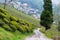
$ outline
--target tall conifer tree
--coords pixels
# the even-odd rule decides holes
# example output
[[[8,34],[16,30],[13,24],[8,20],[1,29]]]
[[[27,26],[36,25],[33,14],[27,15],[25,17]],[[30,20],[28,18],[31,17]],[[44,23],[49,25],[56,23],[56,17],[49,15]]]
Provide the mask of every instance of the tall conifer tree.
[[[40,24],[46,28],[46,30],[50,29],[50,27],[53,22],[53,17],[52,6],[52,1],[50,0],[44,0],[44,6],[43,7],[44,9],[41,15],[41,20]]]

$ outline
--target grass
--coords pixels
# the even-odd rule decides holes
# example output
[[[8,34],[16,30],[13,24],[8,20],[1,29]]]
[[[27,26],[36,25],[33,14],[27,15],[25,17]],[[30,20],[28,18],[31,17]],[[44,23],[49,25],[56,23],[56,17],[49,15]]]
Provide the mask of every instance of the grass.
[[[18,31],[14,32],[11,32],[7,31],[0,27],[0,40],[24,40],[26,36],[27,37],[29,35],[33,35],[31,33],[23,34]]]
[[[52,25],[52,28],[46,31],[46,33],[45,33],[47,37],[52,38],[57,37],[55,36],[60,36],[60,33],[57,28],[57,25]]]
[[[30,32],[34,30],[32,30],[35,26],[36,28],[35,24],[32,23],[34,22],[31,23],[24,19],[24,20],[21,18],[19,18],[13,15],[7,11],[0,7],[0,21],[1,21],[0,25],[3,27],[1,28],[7,29],[5,30],[11,31],[11,29],[14,30],[12,29],[17,30],[19,30],[21,32]],[[19,15],[18,13],[17,15]],[[1,23],[3,24],[1,25],[1,24]],[[9,16],[8,17],[8,15],[9,15]],[[23,17],[23,16],[22,15],[22,17]],[[2,22],[5,22],[3,23]]]
[[[35,24],[35,26],[38,26],[36,27],[40,26],[40,21],[39,20],[32,17],[20,11],[19,11],[16,9],[7,5],[6,6],[6,10],[12,14],[13,15],[17,17],[18,18],[20,18],[29,22]],[[0,3],[1,7],[3,7],[3,4],[1,4]]]
[[[38,27],[38,25],[40,25],[40,24],[38,24],[39,23],[39,20],[32,18],[31,16],[29,16],[19,11],[17,11],[17,10],[11,7],[7,6],[7,9],[6,10],[1,7],[0,7],[0,40],[24,40],[26,36],[27,37],[29,35],[29,36],[33,34],[33,29],[35,29],[35,27]],[[35,21],[35,22],[34,21]],[[37,24],[36,24],[37,23]]]
[[[7,5],[6,6],[6,10],[11,13],[9,14],[8,15],[12,14],[11,15],[16,17],[17,19],[21,19],[26,21],[30,24],[31,23],[35,25],[34,27],[40,27],[40,21],[30,16],[23,13],[24,12],[19,11],[14,8]],[[0,28],[0,40],[2,39],[3,40],[24,40],[26,36],[31,35],[33,34],[31,33],[22,34],[22,33],[18,31],[12,32],[7,31],[2,28]],[[60,36],[60,33],[57,29],[57,25],[54,25],[54,24],[50,27],[52,28],[46,31],[45,32],[45,28],[41,26],[41,30],[40,31],[44,33],[48,38],[54,38],[56,36]],[[2,3],[1,5],[0,3],[1,7],[3,7]],[[4,20],[8,22],[8,20],[6,19]],[[19,23],[13,22],[15,25],[15,23],[17,24]],[[17,20],[13,17],[15,21]]]
[[[57,25],[54,24],[50,27],[52,28],[46,31],[45,32],[45,28],[42,26],[40,31],[44,33],[48,38],[53,38],[57,36],[60,36],[60,33],[57,28]]]

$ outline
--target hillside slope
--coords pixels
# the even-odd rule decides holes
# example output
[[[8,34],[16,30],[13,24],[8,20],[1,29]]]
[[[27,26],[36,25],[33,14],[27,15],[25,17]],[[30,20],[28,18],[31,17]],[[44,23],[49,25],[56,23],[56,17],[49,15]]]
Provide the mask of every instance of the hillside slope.
[[[19,18],[13,15],[1,7],[0,7],[0,40],[18,40],[19,39],[23,40],[25,38],[25,36],[27,36],[28,34],[25,34],[25,33],[32,33],[34,28],[35,29],[35,25],[33,24],[33,22],[31,23],[27,21],[22,19],[22,18]],[[23,34],[20,34],[20,33],[23,33]],[[17,37],[20,37],[20,38],[17,38]],[[23,16],[22,16],[23,17]],[[25,35],[24,34],[25,34]]]
[[[10,12],[10,13],[18,18],[20,18],[29,22],[33,24],[37,27],[41,26],[40,25],[40,21],[39,20],[32,17],[28,15],[23,13],[24,12],[19,11],[14,8],[7,5],[6,6],[6,10]],[[1,7],[3,7],[3,4],[0,4]]]
[[[1,27],[9,31],[15,31],[18,30],[24,32],[25,31],[26,32],[32,31],[32,28],[34,28],[36,26],[33,24],[33,22],[31,23],[25,20],[22,19],[20,18],[17,18],[16,16],[12,15],[8,12],[2,8],[0,8],[0,25]],[[21,28],[19,29],[19,28]],[[23,17],[23,16],[22,16]],[[30,28],[31,28],[31,29]],[[30,30],[29,29],[30,29]],[[29,30],[29,31],[28,31]]]

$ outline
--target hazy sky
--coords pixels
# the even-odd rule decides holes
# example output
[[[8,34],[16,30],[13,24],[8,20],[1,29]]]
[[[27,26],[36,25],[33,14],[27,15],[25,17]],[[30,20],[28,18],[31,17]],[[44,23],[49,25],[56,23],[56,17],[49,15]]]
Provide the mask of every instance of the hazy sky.
[[[4,2],[4,0],[0,0],[0,2]]]
[[[60,0],[52,0],[53,4],[57,4],[55,5],[59,4]]]
[[[52,0],[53,4],[57,4],[55,5],[59,4],[60,0]],[[0,2],[4,2],[4,0],[0,0]]]

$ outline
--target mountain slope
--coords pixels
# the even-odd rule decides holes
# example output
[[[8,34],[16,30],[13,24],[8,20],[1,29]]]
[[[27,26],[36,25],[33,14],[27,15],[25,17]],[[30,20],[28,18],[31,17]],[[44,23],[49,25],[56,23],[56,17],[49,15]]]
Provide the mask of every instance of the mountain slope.
[[[35,25],[33,23],[29,23],[29,22],[20,18],[18,18],[15,16],[11,14],[11,11],[10,13],[1,7],[0,8],[0,40],[16,40],[21,39],[19,40],[24,40],[24,39],[28,34],[24,34],[26,33],[32,33],[33,29],[35,29]],[[22,33],[22,34],[21,35],[21,33]],[[30,35],[31,34],[29,34],[29,35]]]
[[[29,22],[33,24],[38,27],[39,25],[40,27],[40,22],[39,24],[40,21],[39,20],[32,17],[23,13],[23,12],[17,10],[12,7],[11,7],[7,5],[6,6],[6,11],[7,9],[10,13],[18,18],[20,18]],[[1,3],[0,5],[3,7],[3,5]]]
[[[34,24],[33,24],[21,19],[22,18],[17,18],[17,17],[12,15],[8,12],[5,10],[1,8],[0,9],[0,27],[1,27],[8,31],[13,31],[13,32],[17,30],[21,32],[25,32],[23,31],[27,32],[31,32],[33,27],[34,27]],[[28,31],[28,29],[29,29],[29,30]]]
[[[37,9],[42,10],[43,2],[43,0],[37,0],[39,1],[35,0],[20,0],[20,2],[24,3],[28,3],[31,7]]]

